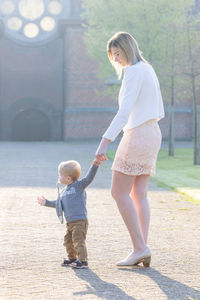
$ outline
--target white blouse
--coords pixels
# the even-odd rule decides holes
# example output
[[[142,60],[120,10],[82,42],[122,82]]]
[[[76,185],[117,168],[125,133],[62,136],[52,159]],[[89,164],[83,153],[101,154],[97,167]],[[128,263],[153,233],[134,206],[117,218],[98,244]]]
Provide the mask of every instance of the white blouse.
[[[154,70],[150,64],[141,61],[136,64],[126,67],[119,94],[118,102],[119,104],[119,109],[117,113],[113,119],[110,125],[104,134],[103,137],[112,141],[116,140],[115,139],[123,128],[124,131],[136,127],[149,120],[154,119],[159,120],[164,117],[164,111],[163,102],[158,79],[156,75]]]

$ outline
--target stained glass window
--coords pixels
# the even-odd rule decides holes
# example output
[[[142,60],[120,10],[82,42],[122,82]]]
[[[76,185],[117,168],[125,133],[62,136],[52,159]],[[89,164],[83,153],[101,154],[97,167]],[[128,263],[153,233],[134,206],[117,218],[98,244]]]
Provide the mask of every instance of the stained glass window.
[[[53,36],[57,31],[57,26],[60,19],[64,19],[69,18],[70,14],[70,0],[0,0],[0,17],[4,23],[5,27],[5,31],[7,34],[15,39],[25,42],[37,42],[44,41],[49,38]]]

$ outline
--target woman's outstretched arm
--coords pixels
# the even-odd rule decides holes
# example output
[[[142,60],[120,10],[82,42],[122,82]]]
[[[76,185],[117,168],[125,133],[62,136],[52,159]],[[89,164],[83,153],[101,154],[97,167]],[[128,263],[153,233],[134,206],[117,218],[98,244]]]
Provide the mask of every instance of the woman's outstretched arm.
[[[106,138],[102,138],[95,154],[95,156],[96,158],[101,160],[102,161],[107,160],[106,152],[109,144],[112,141]]]

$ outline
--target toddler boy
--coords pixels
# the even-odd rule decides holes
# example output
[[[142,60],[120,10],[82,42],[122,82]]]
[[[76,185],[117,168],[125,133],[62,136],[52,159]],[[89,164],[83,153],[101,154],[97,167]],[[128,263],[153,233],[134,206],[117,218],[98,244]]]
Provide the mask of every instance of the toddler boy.
[[[76,268],[86,268],[88,265],[88,261],[86,243],[85,243],[88,226],[87,212],[86,205],[86,193],[85,188],[91,183],[94,178],[101,161],[97,159],[94,159],[93,164],[90,168],[86,176],[80,180],[79,179],[81,172],[81,167],[78,162],[73,160],[61,162],[58,167],[59,181],[61,184],[66,185],[66,189],[65,187],[60,194],[58,186],[58,196],[57,200],[53,201],[46,200],[44,196],[38,197],[38,203],[43,206],[53,207],[55,208],[59,219],[63,224],[63,211],[66,221],[67,232],[64,238],[64,246],[66,247],[66,251],[68,255],[68,259],[64,259],[62,266],[72,266]]]

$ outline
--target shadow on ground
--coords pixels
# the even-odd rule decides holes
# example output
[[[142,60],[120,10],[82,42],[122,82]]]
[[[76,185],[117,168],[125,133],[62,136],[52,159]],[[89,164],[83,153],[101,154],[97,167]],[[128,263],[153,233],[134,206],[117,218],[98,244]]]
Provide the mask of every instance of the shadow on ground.
[[[158,286],[167,297],[168,300],[180,299],[183,300],[191,300],[191,299],[195,300],[200,299],[200,290],[195,289],[188,286],[178,281],[166,276],[161,274],[160,272],[153,268],[144,268],[137,267],[133,268],[119,268],[117,269],[126,272],[133,272],[150,277]]]
[[[121,299],[126,300],[136,300],[135,298],[130,296],[127,294],[121,289],[116,285],[105,281],[100,278],[97,274],[90,269],[81,270],[73,269],[76,275],[79,279],[83,280],[87,283],[86,286],[87,290],[85,291],[74,292],[73,294],[76,296],[78,295],[85,296],[90,295],[94,295],[102,299],[113,300]]]
[[[155,269],[151,268],[142,268],[137,266],[133,268],[118,268],[118,270],[132,273],[134,272],[140,274],[138,275],[143,275],[147,276],[152,279],[166,296],[168,300],[180,299],[183,300],[189,300],[193,299],[195,300],[200,299],[200,291],[196,289],[190,287],[178,281],[166,276],[161,274],[160,272]],[[87,283],[86,286],[87,290],[84,291],[74,292],[74,295],[79,295],[83,296],[90,295],[94,295],[107,300],[115,299],[121,299],[126,300],[130,299],[134,300],[135,298],[127,294],[121,289],[116,285],[107,282],[102,280],[97,274],[90,269],[84,270],[80,270],[74,269],[76,276]]]

